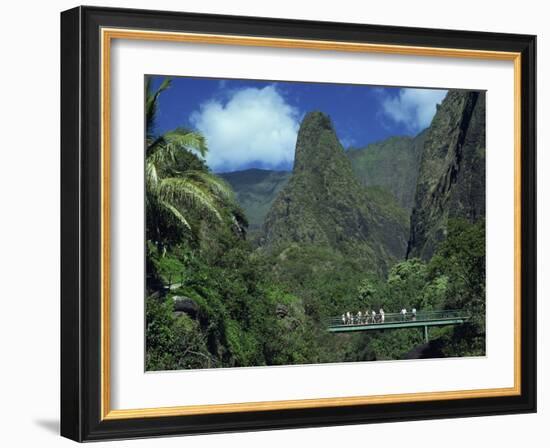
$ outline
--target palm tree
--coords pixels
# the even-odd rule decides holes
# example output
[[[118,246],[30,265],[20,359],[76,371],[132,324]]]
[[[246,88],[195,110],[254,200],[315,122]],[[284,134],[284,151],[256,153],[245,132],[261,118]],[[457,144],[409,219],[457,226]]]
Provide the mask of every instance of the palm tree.
[[[161,93],[170,87],[171,80],[166,78],[154,92],[149,76],[146,83],[146,153],[145,157],[146,185],[146,204],[148,217],[152,215],[154,224],[148,230],[148,238],[154,240],[157,245],[162,246],[163,237],[161,227],[176,226],[185,231],[192,231],[188,213],[215,222],[222,222],[221,204],[228,202],[233,203],[233,191],[223,180],[204,169],[191,169],[187,166],[181,167],[178,161],[182,154],[195,151],[203,157],[207,154],[207,145],[204,137],[198,132],[182,128],[178,128],[160,135],[154,133],[155,118],[158,108],[158,100]]]

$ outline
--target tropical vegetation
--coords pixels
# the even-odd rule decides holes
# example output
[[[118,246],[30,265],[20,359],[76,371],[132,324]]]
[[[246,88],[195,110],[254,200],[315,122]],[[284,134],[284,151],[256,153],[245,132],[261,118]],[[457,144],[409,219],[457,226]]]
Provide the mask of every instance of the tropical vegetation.
[[[361,186],[359,180],[352,184],[339,177],[340,191],[330,190],[335,203],[368,201],[362,212],[373,226],[384,223],[374,236],[370,233],[366,241],[360,234],[343,250],[327,242],[280,239],[272,245],[261,235],[262,229],[255,220],[253,239],[249,236],[247,218],[231,186],[223,179],[210,171],[205,161],[208,148],[206,138],[195,130],[180,128],[161,133],[157,132],[156,119],[163,93],[170,89],[170,80],[166,79],[155,89],[149,77],[146,86],[146,151],[145,155],[146,207],[146,370],[165,370],[403,359],[409,357],[482,355],[485,351],[485,224],[483,219],[473,221],[457,217],[448,217],[445,237],[438,240],[433,256],[429,258],[405,257],[405,248],[384,249],[382,228],[401,229],[408,224],[408,214],[390,192],[379,186]],[[326,332],[326,319],[347,310],[378,309],[382,307],[387,310],[415,307],[421,310],[461,309],[474,317],[461,327],[444,327],[432,331],[432,343],[425,345],[420,329],[335,335]],[[289,180],[277,189],[277,196],[297,198],[296,190],[290,192],[303,178]],[[277,219],[277,199],[270,193],[273,204],[266,219]],[[343,238],[326,227],[323,232],[329,242]],[[331,166],[342,166],[346,173],[353,171],[335,155]],[[368,265],[373,260],[382,260],[383,268]],[[357,247],[364,256],[351,256]],[[264,209],[253,218],[267,215]],[[345,225],[335,220],[332,227]],[[326,176],[324,185],[332,181]],[[402,257],[395,255],[401,249]]]

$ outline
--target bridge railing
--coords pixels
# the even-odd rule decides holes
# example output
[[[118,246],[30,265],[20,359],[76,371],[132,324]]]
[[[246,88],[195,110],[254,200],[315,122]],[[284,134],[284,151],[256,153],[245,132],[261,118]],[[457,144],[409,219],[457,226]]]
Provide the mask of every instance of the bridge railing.
[[[469,318],[469,314],[462,310],[437,310],[433,311],[417,311],[415,315],[409,311],[404,315],[400,313],[385,313],[383,320],[378,312],[374,319],[370,313],[366,317],[363,313],[360,319],[356,313],[352,314],[352,318],[343,320],[342,315],[338,316],[334,316],[327,319],[327,326],[331,327],[348,326],[354,326],[374,324],[386,324],[408,322],[426,322],[440,320],[465,319]]]

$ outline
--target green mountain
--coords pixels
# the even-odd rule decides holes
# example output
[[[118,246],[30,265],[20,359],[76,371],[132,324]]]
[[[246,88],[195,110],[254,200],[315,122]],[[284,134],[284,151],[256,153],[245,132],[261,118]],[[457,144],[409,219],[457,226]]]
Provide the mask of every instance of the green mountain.
[[[451,91],[440,105],[426,134],[417,183],[415,201],[411,217],[411,225],[407,253],[407,257],[420,257],[427,260],[432,256],[438,243],[446,238],[449,218],[462,218],[472,223],[485,216],[485,92]]]
[[[423,131],[415,137],[402,136],[392,137],[380,142],[370,144],[364,148],[356,149],[351,149],[346,152],[352,163],[353,171],[363,185],[381,187],[391,192],[403,208],[410,212],[414,203],[414,198],[419,167],[424,142],[427,131]]]
[[[361,263],[364,271],[385,272],[394,261],[403,257],[405,253],[408,228],[407,216],[391,205],[388,195],[375,189],[370,191],[361,184],[353,172],[352,165],[338,140],[329,117],[320,112],[310,112],[305,116],[299,131],[296,145],[294,167],[290,178],[273,203],[266,217],[259,245],[269,250],[275,250],[293,245],[306,245],[329,248],[333,251],[353,258]]]
[[[417,178],[423,145],[427,131],[423,131],[417,137],[392,137],[386,140],[368,145],[364,148],[345,150],[345,155],[350,159],[353,171],[360,183],[367,187],[375,199],[382,199],[381,205],[393,207],[398,213],[410,215],[414,201]],[[255,169],[244,170],[218,174],[229,183],[236,193],[238,203],[244,210],[249,222],[249,230],[256,233],[263,224],[265,217],[277,195],[290,179],[290,172]]]
[[[235,192],[238,203],[244,210],[248,220],[250,231],[256,231],[260,229],[264,221],[265,217],[277,195],[286,184],[290,176],[290,172],[265,170],[259,169],[250,169],[246,170],[218,174],[229,183]]]

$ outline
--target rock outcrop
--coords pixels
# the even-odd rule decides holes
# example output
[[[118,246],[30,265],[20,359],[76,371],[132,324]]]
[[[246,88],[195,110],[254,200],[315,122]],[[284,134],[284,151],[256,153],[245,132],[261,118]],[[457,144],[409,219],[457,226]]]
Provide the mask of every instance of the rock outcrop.
[[[366,270],[385,271],[392,262],[404,256],[408,229],[407,220],[393,214],[390,208],[380,206],[369,195],[368,191],[355,176],[350,162],[338,140],[329,117],[320,112],[307,113],[301,125],[297,140],[294,165],[290,179],[273,203],[264,223],[260,244],[267,249],[279,248],[294,244],[319,245],[364,261]]]
[[[453,218],[461,218],[473,223],[485,215],[485,92],[463,91],[450,91],[438,109],[427,132],[424,144],[418,177],[407,252],[407,258],[418,257],[427,260],[433,255],[438,243],[446,237],[448,219]]]

